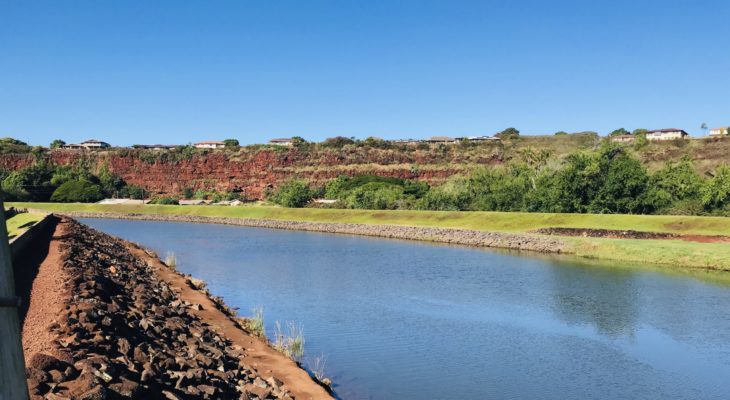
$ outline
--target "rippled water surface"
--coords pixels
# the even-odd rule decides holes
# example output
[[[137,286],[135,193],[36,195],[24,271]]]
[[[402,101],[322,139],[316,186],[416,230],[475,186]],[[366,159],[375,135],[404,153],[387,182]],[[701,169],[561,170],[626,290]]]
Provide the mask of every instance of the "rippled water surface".
[[[162,255],[174,251],[180,270],[206,280],[210,290],[247,315],[254,306],[264,305],[268,330],[273,329],[274,321],[295,321],[303,325],[306,341],[305,363],[322,354],[327,358],[325,371],[335,382],[338,396],[351,399],[730,399],[730,288],[685,277],[635,269],[588,266],[564,259],[557,260],[470,248],[361,237],[202,224],[87,219],[82,221],[102,231],[149,246]]]

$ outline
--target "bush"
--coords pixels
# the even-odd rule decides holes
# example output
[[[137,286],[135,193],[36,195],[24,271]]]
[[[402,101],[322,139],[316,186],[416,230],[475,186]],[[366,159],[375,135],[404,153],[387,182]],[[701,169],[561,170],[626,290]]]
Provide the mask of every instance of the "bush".
[[[469,191],[468,181],[462,177],[458,177],[450,180],[438,187],[433,188],[427,192],[424,196],[416,202],[415,208],[423,210],[455,211],[468,209],[471,199]]]
[[[100,186],[87,180],[72,180],[64,183],[54,191],[51,197],[51,201],[60,202],[95,202],[101,200],[103,197],[102,191]]]
[[[150,204],[167,205],[178,205],[179,201],[175,198],[169,197],[160,197],[154,199],[150,201]]]
[[[133,185],[129,185],[122,188],[119,192],[120,196],[124,198],[139,199],[144,199],[146,196],[146,190],[141,187]]]
[[[275,203],[285,207],[299,208],[304,206],[312,200],[313,193],[307,183],[301,180],[290,180],[285,182],[277,189],[272,193],[269,199]]]

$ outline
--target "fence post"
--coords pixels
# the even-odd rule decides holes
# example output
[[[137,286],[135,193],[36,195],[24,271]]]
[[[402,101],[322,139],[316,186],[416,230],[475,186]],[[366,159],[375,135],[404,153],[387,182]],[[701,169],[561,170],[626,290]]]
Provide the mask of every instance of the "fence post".
[[[18,305],[15,300],[15,283],[11,260],[11,255],[8,238],[3,202],[0,199],[0,341],[0,400],[28,400],[28,392],[25,374],[25,367],[18,314]]]

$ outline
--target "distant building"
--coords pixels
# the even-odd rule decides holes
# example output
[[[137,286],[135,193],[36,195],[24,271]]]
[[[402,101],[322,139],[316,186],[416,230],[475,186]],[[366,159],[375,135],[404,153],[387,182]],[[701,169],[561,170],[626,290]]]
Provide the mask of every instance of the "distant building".
[[[194,144],[195,149],[196,148],[203,149],[216,149],[223,148],[225,147],[225,143],[221,141],[202,141],[204,142],[199,142]]]
[[[433,143],[456,143],[456,139],[446,136],[434,136],[426,140],[426,142]]]
[[[396,139],[391,141],[392,143],[403,144],[416,144],[422,141],[421,140],[413,139],[408,138],[410,139]]]
[[[455,139],[456,141],[460,141],[465,140],[477,142],[488,141],[499,141],[500,139],[496,137],[488,136],[470,136],[466,137],[460,137]]]
[[[272,145],[285,146],[291,146],[294,144],[294,140],[291,138],[276,138],[275,139],[271,139],[268,143]]]
[[[710,136],[725,136],[729,134],[730,127],[725,127],[714,128],[710,129]]]
[[[635,141],[635,136],[631,135],[615,135],[617,136],[612,136],[610,137],[610,141],[614,142],[625,143],[630,143]]]
[[[139,149],[158,150],[167,150],[176,148],[182,146],[176,145],[164,145],[158,144],[148,145],[136,144],[131,147]]]
[[[653,130],[647,132],[646,139],[650,141],[666,141],[670,140],[683,139],[688,136],[688,133],[681,129],[673,128],[669,128],[665,129]]]
[[[63,148],[68,149],[102,149],[112,147],[107,143],[102,141],[91,139],[92,140],[87,140],[78,144],[67,144],[61,147]]]

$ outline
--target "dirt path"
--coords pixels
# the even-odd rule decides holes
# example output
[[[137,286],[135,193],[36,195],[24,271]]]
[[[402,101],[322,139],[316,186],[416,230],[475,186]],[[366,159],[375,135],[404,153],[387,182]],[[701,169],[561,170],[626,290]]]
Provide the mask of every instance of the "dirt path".
[[[126,243],[132,254],[140,258],[155,270],[159,279],[166,281],[178,295],[180,299],[203,306],[201,310],[190,310],[190,312],[203,320],[220,333],[246,350],[245,362],[251,365],[266,379],[273,377],[283,382],[286,387],[294,394],[296,399],[329,399],[333,398],[322,387],[314,382],[310,376],[290,359],[270,347],[265,341],[242,330],[226,315],[216,308],[215,304],[202,292],[191,288],[185,281],[184,277],[164,265],[158,258],[150,256],[142,249],[131,243]]]
[[[54,238],[49,241],[45,238],[39,238],[31,251],[41,256],[45,251],[45,259],[33,261],[34,257],[24,257],[17,267],[27,269],[21,272],[21,276],[31,281],[23,283],[28,287],[23,297],[26,304],[26,311],[22,320],[22,343],[26,361],[30,361],[35,353],[43,353],[52,355],[60,359],[65,359],[69,357],[57,349],[53,342],[54,336],[47,327],[58,318],[62,310],[66,294],[62,290],[66,275],[63,270],[61,261],[62,253],[59,238],[65,233],[65,223],[58,223],[50,230],[48,239]]]

